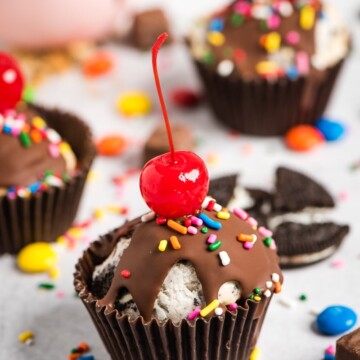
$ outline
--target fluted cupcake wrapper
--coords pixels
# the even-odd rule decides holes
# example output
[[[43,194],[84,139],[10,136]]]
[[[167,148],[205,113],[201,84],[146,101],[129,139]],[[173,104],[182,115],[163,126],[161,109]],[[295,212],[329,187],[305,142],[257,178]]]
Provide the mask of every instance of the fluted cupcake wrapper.
[[[89,170],[95,155],[95,148],[93,144],[91,132],[88,126],[74,115],[57,110],[48,109],[35,105],[31,105],[37,112],[46,119],[47,124],[58,132],[71,146],[76,156],[79,170],[71,179],[60,187],[50,187],[46,190],[33,194],[27,198],[18,197],[11,199],[6,196],[0,196],[0,254],[7,253],[15,254],[27,244],[39,241],[50,242],[55,240],[70,228],[75,217]]]
[[[282,135],[292,127],[301,124],[312,124],[322,116],[330,97],[339,73],[343,65],[344,60],[323,72],[321,79],[313,76],[301,77],[296,79],[282,78],[275,81],[271,81],[264,79],[258,79],[250,82],[239,77],[224,77],[219,75],[214,67],[198,61],[194,60],[195,65],[203,82],[206,95],[209,103],[218,120],[230,128],[246,134],[265,136]]]
[[[198,318],[192,321],[185,319],[179,324],[175,324],[170,320],[159,322],[155,319],[145,323],[142,317],[132,320],[126,315],[122,315],[116,310],[108,310],[103,306],[98,305],[97,299],[91,292],[92,275],[96,266],[104,261],[109,255],[120,237],[127,234],[130,225],[125,223],[125,226],[106,235],[99,241],[94,242],[79,261],[76,267],[74,286],[89,313],[108,352],[113,360],[166,359],[195,359],[229,359],[248,360],[251,352],[255,345],[271,298],[263,297],[260,303],[250,300],[246,301],[244,306],[233,312],[226,311],[223,316],[214,316],[209,319]]]

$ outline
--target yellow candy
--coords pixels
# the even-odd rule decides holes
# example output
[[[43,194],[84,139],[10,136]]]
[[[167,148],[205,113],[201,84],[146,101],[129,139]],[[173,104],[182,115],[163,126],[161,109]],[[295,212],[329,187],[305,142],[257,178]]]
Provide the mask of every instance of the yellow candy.
[[[277,72],[278,68],[277,64],[273,62],[269,61],[262,61],[258,63],[257,62],[256,68],[257,72],[262,75],[272,74]]]
[[[100,219],[104,218],[105,213],[103,209],[99,208],[95,208],[97,209],[94,209],[94,217],[98,220],[102,220]]]
[[[158,249],[159,251],[164,252],[166,250],[168,243],[168,241],[166,240],[162,240],[159,242]]]
[[[271,53],[276,51],[279,49],[281,42],[281,37],[279,33],[275,32],[271,32],[266,36],[265,43],[264,45],[266,50]]]
[[[217,218],[224,220],[226,220],[230,218],[230,213],[225,211],[219,211],[217,214]]]
[[[41,242],[30,244],[23,248],[18,255],[17,260],[19,268],[23,271],[33,273],[40,272],[44,272],[49,270],[53,268],[57,261],[57,254],[49,243]]]
[[[261,353],[260,349],[256,347],[256,349],[255,347],[251,354],[249,360],[260,360],[261,354]]]
[[[55,267],[54,266],[51,270],[50,268],[49,275],[51,279],[56,279],[60,278],[60,272],[59,268]]]
[[[208,41],[211,45],[216,46],[221,46],[223,45],[225,41],[225,37],[224,36],[221,32],[213,31],[208,33]]]
[[[64,236],[60,236],[56,239],[56,243],[62,246],[66,246],[65,245],[67,241],[66,237]]]
[[[72,237],[76,239],[83,237],[85,233],[84,229],[80,227],[73,227],[68,230],[68,234]]]
[[[300,24],[301,28],[305,30],[309,30],[313,28],[315,20],[315,16],[316,14],[314,8],[309,5],[307,5],[303,7],[300,14]]]
[[[116,104],[117,110],[121,113],[126,116],[139,116],[148,114],[151,110],[152,105],[151,100],[148,95],[142,92],[131,92],[124,94],[117,99]]]
[[[219,307],[220,303],[218,299],[216,299],[214,300],[204,308],[201,310],[200,314],[202,317],[206,317],[208,315],[218,307]]]
[[[46,128],[46,123],[41,117],[37,116],[33,118],[32,123],[33,126],[39,129],[43,129]]]
[[[33,332],[30,330],[22,332],[18,336],[18,340],[22,343],[24,343],[28,340],[33,338]]]

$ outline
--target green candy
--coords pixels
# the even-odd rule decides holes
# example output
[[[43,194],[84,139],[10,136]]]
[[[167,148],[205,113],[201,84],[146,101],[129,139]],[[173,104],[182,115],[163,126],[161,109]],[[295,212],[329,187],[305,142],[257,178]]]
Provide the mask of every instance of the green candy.
[[[32,142],[29,135],[27,134],[29,133],[22,132],[19,134],[20,140],[23,146],[27,148],[31,146],[32,144]]]
[[[209,246],[209,250],[211,251],[215,251],[221,247],[222,243],[220,240],[215,241],[212,245],[211,243]]]
[[[205,234],[208,233],[208,228],[206,227],[202,227],[200,231]]]
[[[234,26],[241,26],[243,24],[244,20],[244,16],[240,15],[242,14],[234,13],[231,17],[231,24]]]
[[[266,237],[263,241],[266,246],[269,247],[271,246],[272,242],[272,238],[270,237]]]

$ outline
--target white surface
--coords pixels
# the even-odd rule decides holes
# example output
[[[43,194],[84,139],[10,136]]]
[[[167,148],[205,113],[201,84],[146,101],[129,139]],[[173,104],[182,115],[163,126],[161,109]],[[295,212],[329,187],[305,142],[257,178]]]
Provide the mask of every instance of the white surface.
[[[340,222],[349,223],[353,229],[341,249],[333,258],[317,265],[298,270],[286,271],[283,294],[275,296],[263,328],[259,344],[265,360],[320,360],[326,347],[330,344],[335,344],[336,337],[323,337],[312,330],[313,316],[310,311],[334,304],[343,304],[351,307],[360,315],[358,276],[360,269],[359,223],[360,195],[360,171],[349,172],[350,165],[360,159],[359,83],[360,67],[359,53],[356,46],[359,42],[360,22],[356,17],[360,7],[356,0],[347,0],[337,4],[354,34],[354,51],[342,74],[327,114],[346,123],[349,129],[347,137],[341,142],[326,145],[308,154],[297,154],[286,150],[280,138],[260,139],[245,136],[231,137],[225,129],[218,125],[205,105],[193,112],[177,111],[168,101],[168,108],[172,121],[178,121],[192,126],[197,137],[201,140],[196,152],[206,159],[211,152],[218,157],[218,165],[208,165],[211,176],[238,171],[244,184],[269,188],[276,165],[287,165],[308,172],[325,184],[336,198],[347,196],[346,200],[339,201],[334,215]],[[99,179],[88,184],[78,217],[81,221],[87,219],[94,208],[114,203],[130,207],[130,217],[138,215],[147,209],[140,195],[136,176],[132,177],[125,185],[121,196],[116,196],[116,191],[111,182],[112,175],[120,175],[129,167],[138,166],[141,146],[136,145],[143,141],[161,117],[154,86],[149,55],[126,49],[113,47],[120,63],[114,76],[89,83],[75,70],[51,80],[38,90],[38,102],[50,105],[56,105],[75,111],[90,123],[96,136],[119,132],[131,140],[128,150],[122,157],[108,159],[98,158],[93,169]],[[108,360],[109,358],[83,305],[73,297],[72,276],[74,265],[86,244],[81,241],[74,251],[66,250],[60,251],[61,278],[56,281],[57,289],[65,292],[65,299],[56,298],[56,292],[39,292],[36,284],[50,280],[46,275],[24,275],[16,269],[15,257],[7,256],[0,257],[0,359],[20,360],[65,359],[71,349],[83,340],[89,342],[96,359]],[[165,94],[174,87],[185,86],[200,87],[185,49],[180,46],[163,49],[161,56],[161,78]],[[122,118],[115,110],[114,102],[117,94],[130,89],[141,89],[151,94],[155,102],[155,111],[146,119],[129,120]],[[213,1],[173,1],[166,2],[177,30],[183,30],[191,19],[190,14],[197,14]],[[109,215],[101,222],[97,222],[90,230],[89,237],[93,239],[121,224],[125,218],[121,216]],[[36,336],[34,345],[30,347],[18,343],[17,335],[27,329],[33,330]],[[297,304],[297,308],[287,308],[279,303],[282,297]],[[344,259],[344,266],[339,270],[330,266],[333,259]],[[309,302],[301,303],[297,299],[301,293],[308,294]]]

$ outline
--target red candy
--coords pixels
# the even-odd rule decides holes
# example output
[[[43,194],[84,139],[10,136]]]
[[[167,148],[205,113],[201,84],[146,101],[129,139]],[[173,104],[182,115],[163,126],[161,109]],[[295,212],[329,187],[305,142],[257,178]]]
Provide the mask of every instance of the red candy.
[[[120,273],[121,276],[125,278],[129,278],[131,276],[131,272],[128,270],[122,270]]]
[[[171,99],[174,104],[175,105],[181,108],[192,108],[198,106],[201,101],[201,95],[194,91],[190,89],[184,89],[186,88],[182,89],[178,89],[174,90],[171,94]]]
[[[2,112],[6,110],[13,109],[17,104],[21,100],[24,87],[24,80],[18,64],[15,59],[10,56],[6,53],[0,52],[0,111]]]
[[[291,149],[295,151],[308,151],[317,146],[325,141],[324,137],[321,132],[312,126],[308,125],[300,125],[294,127],[287,132],[285,136],[285,141],[287,146]]]

